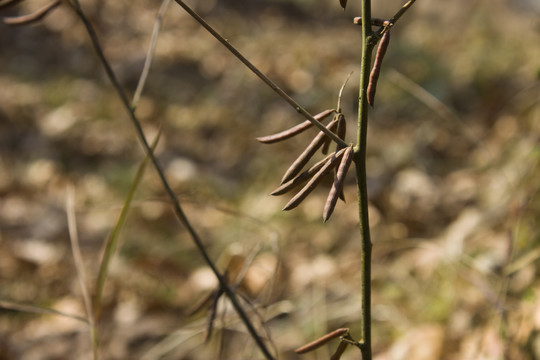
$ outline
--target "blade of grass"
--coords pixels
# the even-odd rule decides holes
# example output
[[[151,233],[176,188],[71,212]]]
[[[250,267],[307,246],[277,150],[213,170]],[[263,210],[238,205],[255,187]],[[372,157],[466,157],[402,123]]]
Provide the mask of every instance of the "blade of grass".
[[[74,200],[75,198],[74,189],[72,185],[67,187],[66,209],[69,234],[74,262],[78,279],[81,289],[83,300],[87,314],[87,318],[91,328],[91,340],[93,351],[93,356],[94,360],[98,360],[98,337],[97,330],[94,323],[92,305],[88,289],[86,285],[86,277],[83,260],[79,244],[76,220]]]
[[[135,109],[139,102],[145,84],[147,79],[155,51],[156,46],[159,33],[163,22],[163,18],[167,10],[171,0],[163,0],[160,8],[156,17],[152,33],[150,44],[145,58],[145,62],[133,97],[132,104],[132,108]]]
[[[90,326],[90,322],[86,318],[76,315],[70,314],[60,311],[53,309],[30,304],[23,304],[16,302],[5,300],[0,300],[0,308],[8,310],[38,314],[52,315],[56,315],[65,317],[73,319],[84,323]]]
[[[102,298],[103,291],[108,273],[109,266],[117,248],[119,236],[124,224],[135,193],[142,179],[150,157],[147,154],[139,166],[133,181],[130,187],[122,208],[115,225],[105,244],[96,284],[94,299],[94,319],[97,324],[101,312]],[[160,131],[151,145],[151,150],[154,151],[159,141],[162,132]]]

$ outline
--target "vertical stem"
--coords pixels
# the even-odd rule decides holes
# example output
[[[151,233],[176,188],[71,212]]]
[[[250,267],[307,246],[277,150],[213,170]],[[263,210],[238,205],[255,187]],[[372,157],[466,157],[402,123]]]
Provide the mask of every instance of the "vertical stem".
[[[359,216],[359,224],[362,244],[361,265],[361,285],[362,297],[361,301],[362,325],[362,330],[361,339],[359,344],[362,354],[362,360],[372,360],[371,345],[371,254],[372,246],[369,225],[368,209],[367,186],[367,177],[365,163],[366,156],[368,113],[367,91],[370,71],[372,54],[376,41],[371,29],[371,0],[362,0],[362,54],[359,95],[358,128],[357,148],[355,150],[355,160],[357,177]]]

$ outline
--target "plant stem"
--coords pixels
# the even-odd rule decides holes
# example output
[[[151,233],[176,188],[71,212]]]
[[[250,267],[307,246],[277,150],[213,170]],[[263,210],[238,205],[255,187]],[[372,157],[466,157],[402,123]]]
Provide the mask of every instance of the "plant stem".
[[[358,195],[359,217],[359,225],[361,236],[362,245],[361,262],[361,290],[362,294],[361,303],[362,324],[361,329],[362,331],[359,346],[362,353],[362,360],[372,360],[371,345],[371,254],[372,246],[369,225],[368,207],[367,186],[367,175],[365,166],[367,142],[368,109],[367,94],[371,64],[371,59],[373,50],[376,43],[376,38],[371,29],[371,0],[362,0],[362,53],[359,96],[358,129],[357,146],[355,150],[355,159],[357,178]]]

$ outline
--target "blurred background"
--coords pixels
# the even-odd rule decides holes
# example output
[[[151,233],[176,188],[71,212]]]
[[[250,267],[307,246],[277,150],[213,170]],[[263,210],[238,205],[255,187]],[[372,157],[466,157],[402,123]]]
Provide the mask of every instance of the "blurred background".
[[[367,169],[373,246],[373,352],[376,360],[540,359],[540,181],[540,3],[535,0],[419,0],[394,27],[369,122]],[[187,214],[221,270],[236,271],[253,320],[282,359],[329,359],[338,341],[301,357],[292,350],[337,328],[349,327],[354,338],[360,335],[360,245],[355,180],[351,172],[344,188],[346,203],[339,202],[331,219],[323,225],[322,211],[330,183],[323,184],[293,212],[280,211],[292,195],[270,197],[288,167],[316,133],[314,129],[287,142],[264,146],[254,139],[301,123],[303,119],[172,1],[166,13],[149,78],[137,111],[149,139],[163,131],[156,153]],[[97,276],[103,245],[115,223],[144,154],[128,118],[95,55],[82,24],[62,5],[36,26],[0,28],[0,300],[41,306],[85,317],[85,312],[68,236],[66,209],[67,188],[73,186],[79,239],[91,293]],[[224,299],[219,300],[212,338],[204,344],[209,315],[208,307],[189,317],[189,310],[216,287],[216,281],[175,216],[154,170],[148,166],[123,230],[105,289],[100,326],[100,351],[103,359],[259,359],[260,353]],[[313,114],[336,106],[338,92],[348,73],[353,72],[341,102],[348,124],[347,142],[355,142],[361,33],[351,20],[360,14],[360,1],[350,0],[345,12],[335,0],[211,0],[189,3],[250,60]],[[125,89],[133,95],[143,65],[160,1],[81,1],[98,32],[107,56]],[[0,310],[0,359],[91,359],[89,327],[68,317]],[[403,4],[402,0],[373,1],[373,16],[389,19]],[[0,17],[28,14],[47,2],[34,0],[1,11]],[[358,350],[349,348],[342,359],[360,359]]]

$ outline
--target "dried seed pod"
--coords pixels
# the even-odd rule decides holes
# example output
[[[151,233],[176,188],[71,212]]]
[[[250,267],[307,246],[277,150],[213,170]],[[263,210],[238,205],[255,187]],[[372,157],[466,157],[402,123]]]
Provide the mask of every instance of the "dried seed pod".
[[[295,177],[302,169],[316,152],[323,144],[325,140],[326,135],[321,131],[312,141],[299,157],[296,159],[286,172],[281,180],[281,184],[285,183]],[[335,125],[336,121],[334,118],[326,127],[326,128],[330,129]]]
[[[269,144],[285,140],[290,138],[296,135],[301,133],[314,125],[310,120],[306,120],[300,124],[295,126],[291,128],[275,134],[256,138],[261,143]],[[320,121],[324,119],[334,112],[334,109],[328,109],[314,116],[316,120]]]
[[[38,10],[30,14],[14,17],[7,17],[3,19],[4,23],[11,26],[19,26],[28,25],[36,22],[42,19],[59,5],[61,4],[61,0],[55,0],[46,5]]]
[[[377,83],[379,76],[383,59],[389,44],[390,38],[390,32],[385,32],[380,41],[376,55],[373,67],[371,71],[367,92],[367,100],[369,105],[374,106],[374,101],[376,90]]]
[[[339,138],[345,141],[346,133],[346,120],[343,114],[340,114],[340,116],[338,120],[337,130],[337,134]],[[339,194],[339,198],[343,201],[345,202],[345,197],[342,189]],[[336,152],[338,149],[338,145],[336,145]]]
[[[341,328],[327,334],[320,338],[295,350],[295,353],[299,354],[303,354],[314,350],[324,345],[334,338],[339,337],[349,332],[349,328]]]
[[[286,205],[282,210],[285,211],[290,210],[298,206],[313,190],[317,186],[324,176],[330,172],[337,165],[339,160],[344,153],[345,149],[343,149],[333,155],[314,176],[308,182]]]
[[[341,341],[333,355],[331,356],[330,360],[340,360],[341,358],[341,357],[349,344],[347,342],[343,341]]]
[[[275,196],[284,194],[308,180],[310,178],[320,170],[324,165],[334,154],[331,154],[324,159],[315,164],[307,170],[303,172],[299,175],[294,178],[283,184],[273,191],[272,191],[271,195]]]
[[[9,7],[17,4],[25,0],[7,0],[9,1],[1,2],[0,3],[0,9],[8,8]]]
[[[346,131],[346,120],[344,115],[340,113],[338,117],[337,125],[337,129],[336,133],[340,139],[345,141]]]
[[[327,198],[323,212],[323,221],[326,222],[331,215],[334,209],[340,194],[343,188],[344,181],[348,170],[350,166],[353,159],[353,149],[352,145],[347,147],[342,157],[334,182]]]
[[[329,147],[332,141],[332,139],[326,136],[321,150],[322,154],[326,155],[328,152]],[[335,133],[339,122],[339,118],[338,117],[336,122],[329,130]],[[336,117],[333,118],[336,119]]]

